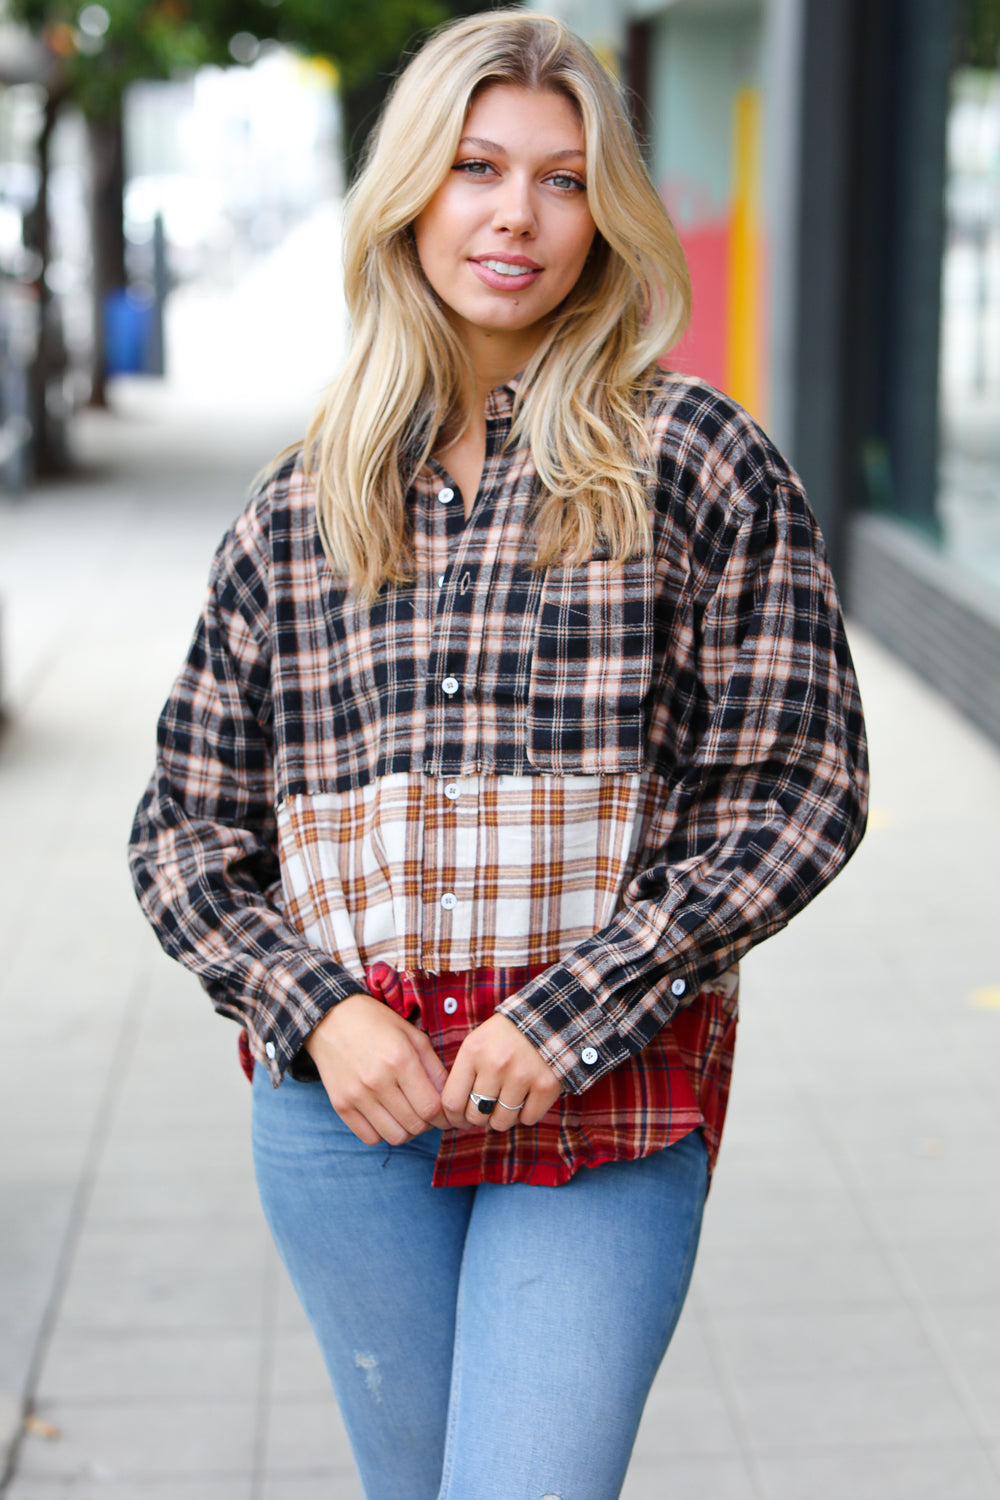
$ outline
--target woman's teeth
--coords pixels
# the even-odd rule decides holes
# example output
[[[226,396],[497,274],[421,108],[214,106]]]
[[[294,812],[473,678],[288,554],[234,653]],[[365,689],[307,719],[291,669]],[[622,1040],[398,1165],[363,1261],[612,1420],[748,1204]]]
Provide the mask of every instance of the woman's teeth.
[[[514,277],[526,274],[536,268],[529,266],[521,266],[495,260],[484,260],[479,263],[499,274]]]

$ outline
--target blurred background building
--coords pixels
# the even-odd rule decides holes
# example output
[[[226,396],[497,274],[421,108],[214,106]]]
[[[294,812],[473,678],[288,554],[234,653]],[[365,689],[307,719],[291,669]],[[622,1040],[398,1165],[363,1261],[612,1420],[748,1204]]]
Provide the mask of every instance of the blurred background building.
[[[540,0],[582,32],[627,85],[654,179],[683,236],[695,292],[693,324],[671,361],[731,393],[754,413],[802,472],[851,611],[998,740],[1000,733],[1000,0]],[[402,46],[424,27],[475,4],[385,0],[368,10],[332,0],[325,15],[297,0],[214,0],[195,10],[177,0],[8,0],[0,28],[0,483],[13,492],[72,461],[72,414],[82,403],[104,400],[106,376],[163,369],[163,301],[181,284],[226,290],[342,185]]]
[[[703,376],[747,405],[800,470],[828,541],[849,610],[996,738],[1000,738],[1000,44],[1000,7],[990,0],[561,0],[558,12],[586,36],[629,87],[654,178],[685,243],[694,285],[694,320],[670,363]]]

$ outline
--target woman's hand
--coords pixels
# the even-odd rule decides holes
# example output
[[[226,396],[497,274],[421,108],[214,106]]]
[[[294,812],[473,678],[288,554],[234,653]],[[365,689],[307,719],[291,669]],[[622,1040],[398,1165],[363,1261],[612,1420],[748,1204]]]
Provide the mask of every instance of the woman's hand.
[[[538,1051],[507,1017],[497,1014],[469,1033],[459,1051],[442,1094],[442,1101],[448,1121],[455,1128],[474,1126],[504,1131],[519,1123],[535,1125],[559,1098],[562,1090],[559,1078],[543,1061]],[[500,1101],[489,1116],[482,1114],[469,1096],[471,1092]]]
[[[399,1146],[432,1126],[445,1127],[450,1123],[442,1107],[441,1092],[448,1074],[425,1034],[374,997],[358,992],[334,1006],[304,1042],[305,1048],[314,1062],[334,1110],[359,1139],[372,1146],[380,1141]]]

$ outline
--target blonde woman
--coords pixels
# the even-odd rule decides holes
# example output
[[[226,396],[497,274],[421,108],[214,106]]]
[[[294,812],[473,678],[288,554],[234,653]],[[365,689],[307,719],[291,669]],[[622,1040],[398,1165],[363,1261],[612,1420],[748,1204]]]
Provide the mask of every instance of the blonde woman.
[[[510,10],[466,19],[438,32],[401,74],[347,208],[344,237],[352,347],[303,444],[261,487],[218,550],[203,617],[160,724],[158,767],[137,815],[131,855],[138,893],[166,949],[196,972],[220,1011],[237,1019],[254,1087],[254,1152],[265,1214],[324,1353],[369,1500],[607,1500],[619,1494],[645,1399],[684,1301],[723,1121],[735,1032],[737,960],[804,906],[847,860],[863,831],[867,776],[860,702],[823,547],[795,476],[744,412],[698,380],[662,373],[657,363],[685,326],[690,292],[678,240],[645,171],[615,86],[588,48],[556,20]]]

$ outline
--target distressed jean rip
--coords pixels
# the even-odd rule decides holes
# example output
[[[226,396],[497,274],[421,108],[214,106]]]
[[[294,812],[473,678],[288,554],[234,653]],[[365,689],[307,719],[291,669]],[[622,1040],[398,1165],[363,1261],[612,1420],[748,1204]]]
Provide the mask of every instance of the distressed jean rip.
[[[356,1352],[354,1356],[354,1362],[357,1368],[364,1371],[365,1385],[374,1400],[379,1403],[382,1398],[382,1373],[379,1367],[378,1359],[372,1354]]]

